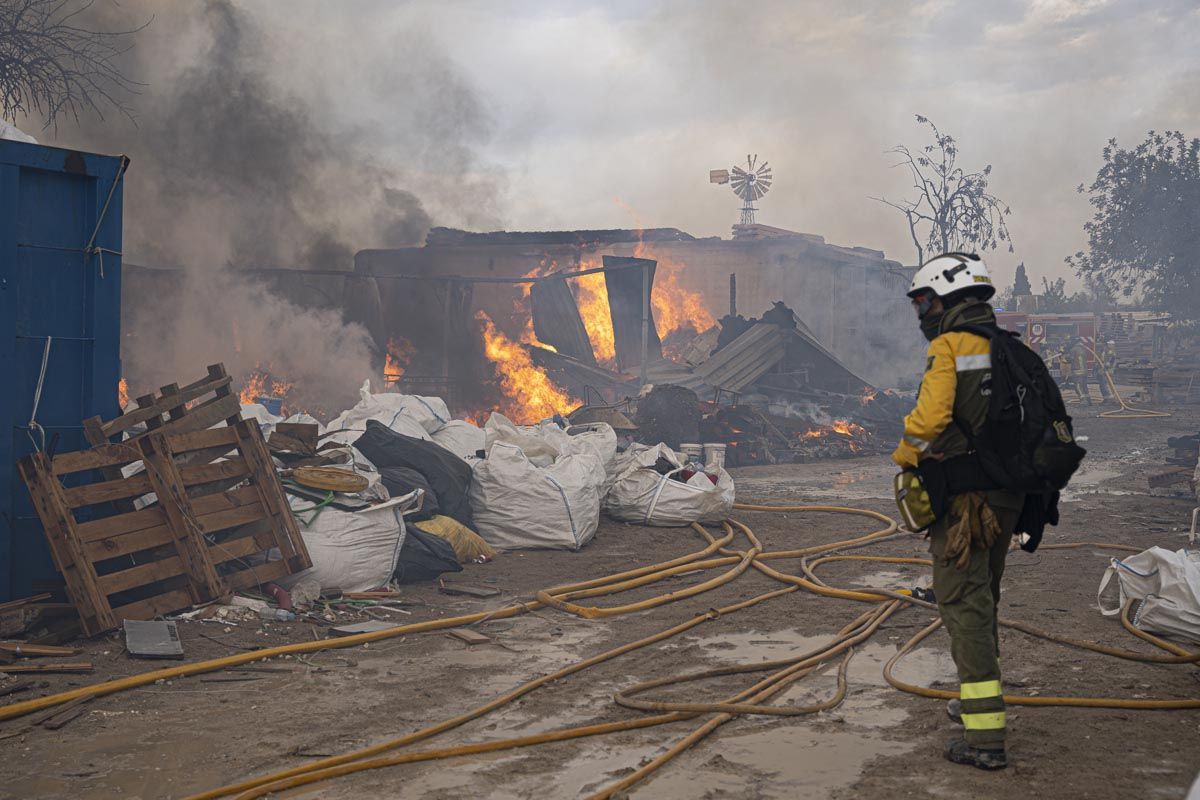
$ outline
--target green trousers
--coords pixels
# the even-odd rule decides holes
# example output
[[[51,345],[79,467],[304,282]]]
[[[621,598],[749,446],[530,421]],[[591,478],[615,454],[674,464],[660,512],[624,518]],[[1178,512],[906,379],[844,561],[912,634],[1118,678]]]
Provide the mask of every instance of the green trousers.
[[[1004,747],[1006,724],[1000,679],[997,615],[1000,598],[1000,584],[1006,557],[1019,514],[1019,503],[1013,497],[1004,497],[989,501],[999,520],[1002,534],[989,549],[973,549],[967,567],[961,570],[944,558],[949,518],[940,519],[930,530],[930,550],[933,557],[933,587],[944,624],[951,638],[951,654],[958,672],[966,742],[973,747],[1000,749]]]

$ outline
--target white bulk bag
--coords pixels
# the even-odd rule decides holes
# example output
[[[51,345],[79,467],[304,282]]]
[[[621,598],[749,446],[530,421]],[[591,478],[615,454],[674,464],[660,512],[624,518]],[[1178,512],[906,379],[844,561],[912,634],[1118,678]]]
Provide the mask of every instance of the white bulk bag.
[[[560,456],[593,451],[600,459],[610,477],[613,473],[617,446],[617,436],[611,425],[604,423],[574,426],[564,429],[552,420],[545,420],[533,426],[517,426],[502,414],[492,413],[484,426],[486,450],[499,441],[514,444],[521,448],[532,462],[540,466],[547,466]]]
[[[370,390],[370,381],[366,380],[360,390],[360,401],[352,408],[344,412],[329,423],[326,430],[330,434],[322,440],[350,444],[364,432],[367,420],[376,420],[396,432],[425,440],[431,440],[430,433],[451,420],[451,415],[445,403],[440,398],[392,393],[373,394]]]
[[[681,526],[696,522],[720,522],[727,518],[734,502],[735,490],[733,480],[723,468],[717,471],[718,480],[715,485],[704,472],[697,472],[685,483],[673,478],[684,468],[677,454],[665,444],[653,446],[634,444],[618,459],[617,476],[605,499],[603,510],[615,519],[652,526]],[[673,466],[668,475],[659,474],[653,467],[661,456]]]
[[[475,463],[469,495],[476,531],[492,546],[502,550],[541,548],[577,550],[590,541],[598,526],[604,472],[599,457],[592,452],[561,456],[548,466],[538,467],[516,444],[497,442],[489,448],[487,458]]]
[[[545,430],[540,426],[518,426],[502,414],[492,413],[484,425],[485,437],[485,450],[490,452],[493,445],[499,442],[515,445],[522,450],[527,458],[536,466],[549,466],[560,454],[560,447],[556,442],[547,438]]]
[[[577,452],[580,445],[592,448],[601,459],[606,473],[605,493],[615,480],[617,465],[617,437],[614,429],[607,423],[592,423],[581,425],[574,425],[565,430],[567,446],[571,452]]]
[[[313,564],[311,568],[276,581],[287,589],[306,576],[315,576],[323,589],[336,587],[348,592],[366,591],[387,585],[394,573],[406,534],[403,514],[414,507],[421,494],[420,490],[355,513],[328,507],[323,508],[307,526],[302,522],[311,514],[314,503],[304,498],[289,496],[289,505],[299,514],[298,525]]]
[[[1159,547],[1152,548],[1125,559],[1112,559],[1101,581],[1097,599],[1102,613],[1108,617],[1121,614],[1129,599],[1145,600],[1136,610],[1133,622],[1136,627],[1150,633],[1178,637],[1200,643],[1200,553],[1184,550],[1172,551]],[[1116,584],[1111,581],[1115,574]]]
[[[268,438],[279,422],[283,421],[282,417],[272,414],[261,403],[250,403],[240,405],[240,413],[243,420],[256,420],[263,434],[264,438]]]
[[[486,436],[484,430],[464,420],[452,420],[434,430],[431,435],[433,441],[464,460],[475,456],[476,452],[485,448]]]

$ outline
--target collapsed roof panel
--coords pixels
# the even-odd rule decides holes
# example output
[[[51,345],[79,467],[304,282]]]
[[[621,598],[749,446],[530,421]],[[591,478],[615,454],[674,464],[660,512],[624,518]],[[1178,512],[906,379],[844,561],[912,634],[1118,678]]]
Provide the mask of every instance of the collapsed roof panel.
[[[622,372],[633,372],[640,368],[642,357],[643,292],[648,289],[652,290],[657,261],[646,259],[605,255],[603,259],[604,266],[608,271],[604,273],[614,337],[617,366]],[[648,345],[647,360],[649,365],[662,359],[661,342],[651,309],[648,324]],[[649,271],[648,286],[643,283],[645,270]]]
[[[593,349],[574,297],[564,277],[533,283],[530,293],[534,331],[539,340],[555,348],[558,352],[595,367],[596,361]]]
[[[709,359],[695,368],[695,373],[706,385],[736,392],[751,385],[782,361],[786,354],[786,331],[778,325],[767,322],[758,322],[717,352]]]

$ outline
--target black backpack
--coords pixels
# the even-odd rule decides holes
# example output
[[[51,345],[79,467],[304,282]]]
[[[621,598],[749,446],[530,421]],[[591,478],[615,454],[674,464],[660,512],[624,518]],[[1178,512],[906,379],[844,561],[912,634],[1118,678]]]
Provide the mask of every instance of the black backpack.
[[[1019,341],[1019,335],[990,325],[961,325],[953,328],[989,338],[991,362],[990,402],[986,420],[980,432],[973,436],[969,427],[955,420],[975,452],[980,469],[994,488],[1050,496],[1064,488],[1087,452],[1075,442],[1071,418],[1067,412],[1060,391],[1039,355]]]

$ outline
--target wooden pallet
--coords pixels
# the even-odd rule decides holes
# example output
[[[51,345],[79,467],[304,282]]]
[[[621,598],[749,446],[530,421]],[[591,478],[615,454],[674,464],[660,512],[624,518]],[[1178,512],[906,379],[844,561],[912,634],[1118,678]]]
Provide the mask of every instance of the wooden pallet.
[[[65,580],[69,597],[79,611],[85,633],[90,636],[118,627],[123,619],[149,619],[309,568],[311,562],[256,421],[239,421],[233,426],[171,434],[152,432],[138,439],[48,458],[43,452],[22,458],[19,467],[44,528],[55,563]],[[107,479],[101,474],[141,460],[147,469],[126,478]],[[211,463],[185,463],[189,454],[217,451],[230,453],[227,459]],[[158,500],[141,510],[125,511],[125,505],[152,492]],[[277,547],[283,560],[251,565],[252,558]],[[204,487],[236,481],[235,488],[205,493]]]
[[[85,436],[93,448],[108,444],[116,437],[124,435],[139,424],[145,424],[146,430],[131,437],[125,441],[135,441],[153,432],[173,434],[203,430],[222,423],[233,425],[241,419],[239,398],[231,389],[232,380],[221,363],[207,367],[208,376],[182,387],[175,383],[163,386],[157,394],[149,394],[136,398],[137,408],[105,423],[99,416],[82,421]],[[190,454],[192,461],[209,461],[224,454],[220,452],[198,452]],[[119,476],[108,474],[109,479]]]

